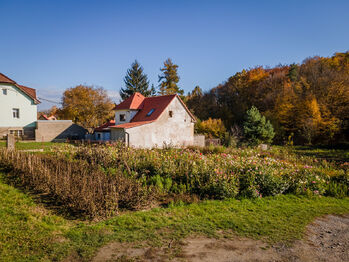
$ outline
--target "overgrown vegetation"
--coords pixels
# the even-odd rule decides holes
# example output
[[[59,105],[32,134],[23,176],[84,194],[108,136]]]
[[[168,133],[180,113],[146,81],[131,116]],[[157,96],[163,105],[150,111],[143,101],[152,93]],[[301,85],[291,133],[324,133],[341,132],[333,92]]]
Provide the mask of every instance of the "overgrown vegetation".
[[[172,200],[190,202],[207,199],[220,199],[250,197],[255,198],[285,194],[308,195],[319,195],[343,197],[348,195],[349,182],[348,163],[344,162],[331,163],[325,160],[319,161],[313,158],[299,157],[281,148],[276,148],[266,152],[253,148],[239,149],[217,147],[202,149],[183,149],[151,150],[126,148],[119,144],[109,146],[68,146],[64,149],[58,148],[49,154],[36,155],[0,150],[0,165],[9,169],[9,177],[17,183],[39,191],[50,194],[72,211],[92,217],[110,216],[116,213],[121,209],[138,209],[157,204],[167,204]]]
[[[120,208],[134,209],[138,209],[148,205],[157,189],[152,190],[133,178],[125,176],[120,169],[114,169],[112,173],[107,171],[103,171],[98,165],[92,165],[84,161],[73,161],[57,155],[36,155],[23,153],[15,151],[0,150],[0,165],[8,171],[8,179],[12,180],[15,184],[33,189],[40,192],[49,194],[58,201],[62,205],[76,213],[80,213],[89,217],[110,216],[116,214]]]

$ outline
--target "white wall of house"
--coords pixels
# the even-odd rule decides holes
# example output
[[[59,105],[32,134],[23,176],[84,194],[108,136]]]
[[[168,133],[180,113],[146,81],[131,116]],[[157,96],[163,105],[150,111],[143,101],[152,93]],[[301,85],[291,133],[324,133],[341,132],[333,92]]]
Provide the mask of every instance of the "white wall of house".
[[[115,125],[117,125],[127,123],[131,121],[133,117],[137,114],[138,110],[132,110],[128,109],[126,110],[117,110],[115,113]],[[123,114],[125,115],[125,121],[120,121],[120,115]]]
[[[37,106],[32,99],[16,87],[10,84],[0,84],[0,127],[35,127],[35,122],[37,119]],[[19,118],[15,118],[13,115],[13,109],[19,109]],[[8,90],[6,95],[3,93],[3,89]]]
[[[194,124],[190,116],[177,97],[168,106],[161,115],[155,122],[131,128],[125,129],[126,134],[125,137],[126,143],[128,139],[129,146],[145,148],[152,148],[157,147],[161,148],[167,145],[176,146],[186,146],[193,145],[194,141]],[[112,139],[120,136],[123,132],[117,129],[112,129]],[[170,117],[170,111],[172,111],[172,117]]]

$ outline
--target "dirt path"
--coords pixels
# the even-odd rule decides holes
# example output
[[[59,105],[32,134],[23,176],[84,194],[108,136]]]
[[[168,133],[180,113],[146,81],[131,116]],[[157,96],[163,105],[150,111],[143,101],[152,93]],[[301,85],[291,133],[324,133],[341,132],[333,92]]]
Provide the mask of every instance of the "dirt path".
[[[308,262],[319,261],[337,262],[342,261],[349,261],[349,215],[343,216],[337,216],[330,215],[316,220],[311,224],[307,228],[305,239],[297,241],[290,247],[280,245],[276,245],[271,247],[261,241],[245,238],[235,237],[232,239],[215,239],[204,237],[191,237],[176,245],[159,248],[145,247],[135,247],[130,244],[122,243],[112,243],[102,248],[92,262],[117,261],[184,261],[197,262],[201,261],[228,262],[239,261],[243,262],[252,261],[304,261]]]

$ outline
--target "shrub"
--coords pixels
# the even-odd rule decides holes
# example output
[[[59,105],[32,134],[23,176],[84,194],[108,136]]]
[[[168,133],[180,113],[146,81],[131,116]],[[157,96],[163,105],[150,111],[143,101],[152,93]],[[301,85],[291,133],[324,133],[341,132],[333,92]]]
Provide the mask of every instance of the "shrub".
[[[283,179],[282,177],[269,174],[270,173],[264,173],[266,174],[261,174],[256,176],[256,183],[258,186],[260,194],[264,196],[274,196],[279,194],[283,194],[288,188],[289,186],[288,182]]]
[[[332,182],[329,182],[326,192],[326,195],[336,197],[343,198],[347,196],[349,192],[348,189],[347,185],[334,182],[335,181],[330,181]]]

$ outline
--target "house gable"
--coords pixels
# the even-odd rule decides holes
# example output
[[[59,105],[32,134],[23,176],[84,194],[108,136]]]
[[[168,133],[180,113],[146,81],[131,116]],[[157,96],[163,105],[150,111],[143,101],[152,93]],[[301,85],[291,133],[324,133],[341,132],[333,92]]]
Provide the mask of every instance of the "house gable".
[[[115,128],[130,128],[142,125],[151,123],[158,120],[159,118],[167,108],[174,100],[178,101],[184,111],[186,112],[190,119],[189,121],[195,122],[196,120],[179,96],[175,94],[174,95],[170,95],[151,97],[145,97],[140,94],[136,93],[134,95],[124,101],[120,104],[115,106],[116,114],[115,118],[116,122]],[[125,119],[124,123],[119,120],[121,114],[125,114],[129,111],[135,112],[132,118]],[[137,108],[135,108],[135,104],[138,104]]]
[[[0,127],[5,128],[13,128],[34,127],[37,119],[37,104],[41,102],[36,98],[36,94],[35,89],[20,85],[11,79],[0,73]]]
[[[36,94],[36,90],[32,88],[31,88],[21,85],[18,84],[13,80],[1,73],[0,74],[0,85],[1,83],[6,84],[8,84],[12,86],[22,93],[24,95],[33,101],[34,104],[38,104],[41,102],[37,99]],[[4,85],[2,89],[5,88],[6,88],[7,85]]]

